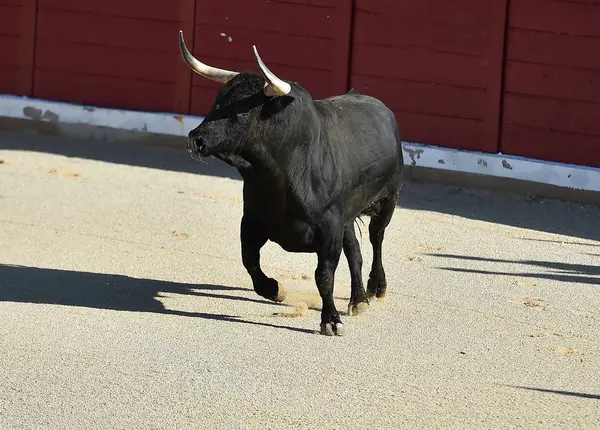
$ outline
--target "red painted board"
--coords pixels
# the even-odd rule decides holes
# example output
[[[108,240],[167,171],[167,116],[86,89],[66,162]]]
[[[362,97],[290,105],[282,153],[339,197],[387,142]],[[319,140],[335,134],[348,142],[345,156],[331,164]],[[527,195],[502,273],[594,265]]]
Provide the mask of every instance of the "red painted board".
[[[355,15],[354,32],[354,42],[360,44],[406,47],[418,47],[432,49],[438,51],[459,53],[482,56],[486,54],[486,47],[489,42],[489,32],[486,13],[487,6],[484,1],[423,1],[419,2],[401,1],[389,3],[374,1],[363,6],[377,9],[375,11],[358,8]]]
[[[508,61],[505,74],[505,90],[514,93],[563,98],[567,99],[600,103],[600,71],[577,69],[539,64],[526,63],[515,61]]]
[[[468,150],[479,150],[483,144],[482,139],[484,122],[480,121],[470,120],[397,111],[394,111],[399,125],[401,140],[407,141]]]
[[[267,0],[267,2],[286,4],[310,5],[312,6],[332,8],[337,6],[338,4],[349,0],[341,0],[343,1],[335,0]],[[250,0],[246,3],[257,2],[263,2],[266,0]]]
[[[352,75],[387,77],[422,82],[433,82],[475,88],[486,88],[486,58],[449,53],[444,53],[418,48],[401,48],[363,45],[355,44],[352,56]]]
[[[380,99],[392,109],[455,117],[474,119],[483,119],[484,109],[486,101],[486,94],[483,90],[457,87],[423,82],[416,82],[357,76],[353,76],[351,86],[359,92],[371,95]]]
[[[87,45],[71,42],[60,42],[44,40],[38,40],[36,55],[36,69],[41,70],[50,70],[60,72],[86,74],[175,83],[180,72],[179,68],[184,66],[179,54],[175,52],[168,52],[141,50],[137,49],[96,45]]]
[[[309,5],[324,7],[329,8],[338,7],[340,3],[352,4],[350,3],[354,0],[304,0],[305,3]],[[303,0],[299,0],[297,1],[301,1]]]
[[[129,0],[63,0],[38,0],[40,10],[70,11],[91,14],[138,18],[153,19],[161,21],[170,21],[179,22],[180,18],[180,9],[179,2],[167,1]]]
[[[600,103],[591,103],[516,94],[507,93],[504,98],[503,121],[505,125],[520,125],[549,130],[555,130],[589,135],[600,136]]]
[[[509,19],[511,27],[539,30],[548,32],[600,37],[600,6],[597,2],[571,1],[547,0],[511,0]]]
[[[177,112],[177,107],[175,102],[176,88],[174,84],[100,76],[72,74],[47,70],[37,70],[35,74],[35,96],[39,98],[114,108],[156,111]]]
[[[13,66],[18,66],[19,72],[14,76],[14,68],[10,67],[4,69],[1,76],[5,80],[2,84],[2,92],[23,96],[31,96],[32,83],[34,38],[35,6],[34,1],[8,1],[4,0],[4,4],[0,4],[0,65]]]
[[[502,145],[502,153],[551,161],[584,165],[594,167],[600,167],[600,137],[543,129],[539,129],[513,125],[505,125],[502,129],[503,140]]]
[[[0,64],[0,94],[18,94],[18,90],[21,76],[24,72],[24,70],[16,65],[6,65]]]
[[[0,35],[5,36],[9,36],[11,35],[16,36],[22,34],[23,30],[21,17],[24,9],[20,6],[6,5],[0,5]],[[1,52],[0,50],[0,55],[5,55]]]
[[[24,5],[27,1],[28,0],[0,0],[0,7],[3,6],[20,6]]]
[[[326,38],[333,38],[338,36],[335,32],[335,28],[330,25],[335,9],[283,2],[251,1],[212,1],[198,0],[196,10],[196,23],[214,26],[218,32],[226,32],[234,28],[250,30],[260,30],[277,35],[281,34],[298,35]]]
[[[511,60],[517,60],[525,62],[538,63],[575,68],[586,68],[600,71],[600,38],[584,37],[566,34],[559,34],[519,29],[511,29],[508,35],[507,48],[507,58]]]
[[[231,29],[220,33],[216,26],[198,25],[196,29],[194,51],[196,55],[209,56],[215,58],[228,58],[247,61],[255,59],[251,45],[256,45],[262,59],[269,67],[273,64],[280,64],[325,70],[331,70],[336,66],[333,62],[333,41],[301,36],[293,36],[247,30]]]
[[[154,51],[164,51],[179,52],[178,42],[178,34],[180,23],[117,17],[105,15],[94,15],[71,12],[40,10],[38,14],[38,39],[60,41],[76,41],[82,43],[143,49]]]
[[[17,36],[4,36],[0,35],[0,65],[6,65],[4,66],[15,65],[19,65],[20,61],[19,54],[19,50],[21,46],[21,37]]]
[[[350,58],[352,50],[352,33],[354,12],[352,0],[345,0],[339,2],[333,19],[330,26],[334,29],[336,36],[334,40],[333,55],[332,85],[330,91],[335,94],[341,94],[347,92],[349,88],[350,74]]]
[[[189,114],[191,105],[192,71],[187,67],[180,54],[175,65],[177,72],[177,87],[175,99],[175,104],[177,112]],[[195,27],[195,18],[196,0],[179,0],[180,25],[180,29],[193,38]],[[177,39],[172,42],[177,45],[177,50],[179,53],[179,35],[177,35]]]
[[[499,151],[501,142],[500,136],[501,114],[501,106],[503,90],[504,69],[505,59],[505,49],[507,25],[507,17],[509,5],[509,0],[499,0],[491,2],[487,8],[488,13],[486,21],[488,25],[489,37],[489,42],[486,48],[486,92],[487,96],[484,117],[484,131],[482,151],[496,153]]]

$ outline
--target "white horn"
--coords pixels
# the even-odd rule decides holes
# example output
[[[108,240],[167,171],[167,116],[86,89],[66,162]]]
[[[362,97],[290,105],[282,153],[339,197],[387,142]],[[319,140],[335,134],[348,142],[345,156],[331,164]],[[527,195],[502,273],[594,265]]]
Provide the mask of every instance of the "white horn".
[[[239,73],[223,69],[216,68],[205,64],[196,59],[189,51],[185,43],[182,29],[179,32],[179,42],[181,54],[187,64],[193,71],[202,76],[217,82],[226,83]]]
[[[263,75],[267,81],[264,88],[264,93],[268,96],[278,96],[287,95],[291,90],[290,84],[280,79],[271,72],[263,62],[260,57],[258,53],[257,49],[255,45],[253,45],[253,48],[256,59]]]

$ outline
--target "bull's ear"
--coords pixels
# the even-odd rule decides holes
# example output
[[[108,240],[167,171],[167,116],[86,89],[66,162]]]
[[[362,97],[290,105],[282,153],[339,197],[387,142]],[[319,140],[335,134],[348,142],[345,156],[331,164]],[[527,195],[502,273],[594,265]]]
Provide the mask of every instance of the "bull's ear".
[[[291,90],[290,84],[280,79],[274,74],[269,70],[260,57],[258,53],[257,49],[255,45],[253,45],[254,53],[260,69],[267,82],[265,84],[264,91],[265,95],[270,96],[278,96],[287,95]]]

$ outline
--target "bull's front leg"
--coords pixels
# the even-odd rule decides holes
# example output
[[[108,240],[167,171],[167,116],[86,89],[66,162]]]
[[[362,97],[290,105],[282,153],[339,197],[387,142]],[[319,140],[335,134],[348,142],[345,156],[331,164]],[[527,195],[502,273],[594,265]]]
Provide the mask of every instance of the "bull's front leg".
[[[257,294],[267,299],[277,302],[282,302],[286,296],[285,288],[274,279],[267,277],[260,267],[260,249],[267,243],[268,238],[261,226],[246,215],[243,215],[241,223],[241,247],[243,264],[252,280],[254,289]]]
[[[321,328],[321,334],[331,336],[335,335],[340,336],[344,335],[344,326],[335,305],[333,296],[335,272],[341,255],[343,244],[343,238],[342,227],[334,223],[327,228],[321,231],[320,244],[318,252],[318,264],[315,273],[315,279],[322,301]]]

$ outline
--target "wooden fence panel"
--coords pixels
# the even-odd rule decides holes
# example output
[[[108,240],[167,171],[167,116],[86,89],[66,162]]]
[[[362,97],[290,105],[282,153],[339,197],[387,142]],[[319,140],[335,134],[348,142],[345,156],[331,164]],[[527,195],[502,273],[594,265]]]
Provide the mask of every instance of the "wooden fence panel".
[[[123,1],[119,0],[39,0],[34,93],[36,97],[108,107],[182,113],[189,113],[191,73],[181,60],[178,45],[178,31],[181,27],[191,33],[193,29],[194,0],[182,0],[175,2],[136,0]]]
[[[210,64],[241,71],[258,71],[251,47],[255,43],[268,66],[281,77],[299,82],[317,99],[346,92],[350,88],[382,98],[396,113],[404,140],[464,149],[503,153],[600,167],[600,1],[520,0],[484,2],[475,0],[232,0],[225,2],[202,0],[180,0],[173,2],[158,0],[0,0],[0,92],[97,106],[204,115],[210,108],[220,85],[194,75],[182,61],[177,42],[178,29],[183,29],[194,54]]]
[[[251,46],[256,45],[263,60],[272,71],[283,79],[296,81],[310,92],[317,99],[347,91],[352,1],[348,0],[276,1],[250,0],[213,1],[197,0],[195,37],[193,41],[193,52],[196,57],[211,65],[237,71],[259,71]],[[216,96],[222,85],[194,75],[192,82],[192,114],[203,115],[209,111]],[[188,42],[192,39],[185,37]]]
[[[36,6],[35,0],[0,0],[0,93],[12,94],[22,96],[31,96],[35,41],[35,28]]]
[[[395,113],[400,123],[402,140],[457,148],[493,152],[498,150],[498,131],[500,108],[506,1],[484,2],[477,0],[458,0],[450,2],[445,0],[356,0],[352,49],[351,86],[360,92],[381,98]]]
[[[504,94],[501,150],[505,153],[541,159],[600,167],[600,3],[547,0],[513,0],[510,7]]]

